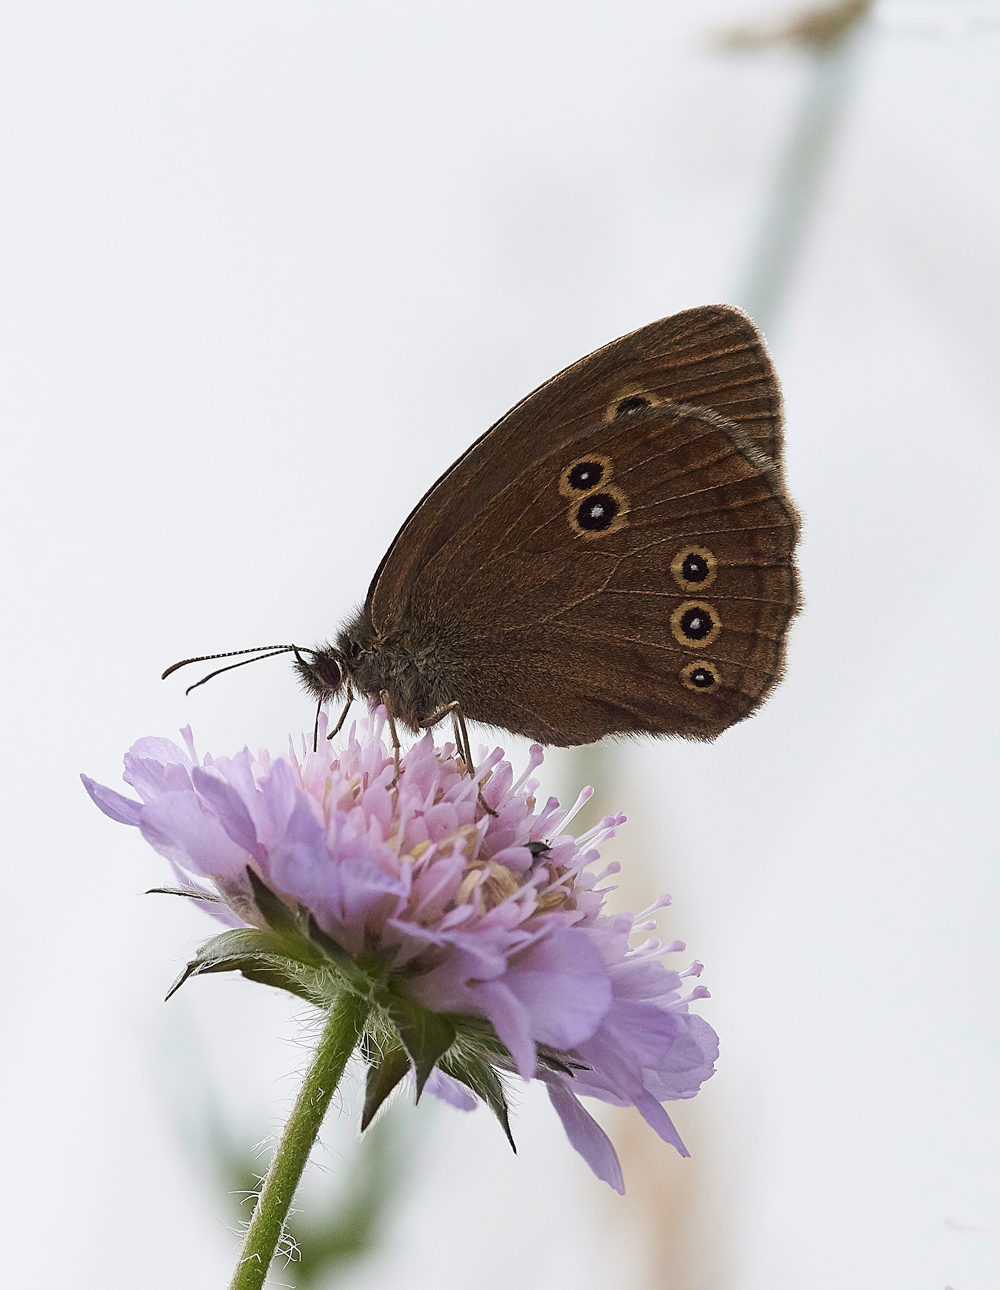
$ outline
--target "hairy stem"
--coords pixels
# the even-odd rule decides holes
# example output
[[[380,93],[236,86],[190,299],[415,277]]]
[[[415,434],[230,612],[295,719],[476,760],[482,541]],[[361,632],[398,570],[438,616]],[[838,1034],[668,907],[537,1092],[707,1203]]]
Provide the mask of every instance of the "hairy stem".
[[[366,1021],[371,1004],[355,996],[345,994],[329,1015],[313,1059],[270,1165],[248,1229],[240,1259],[230,1284],[230,1290],[261,1290],[281,1235],[293,1197],[330,1102]]]

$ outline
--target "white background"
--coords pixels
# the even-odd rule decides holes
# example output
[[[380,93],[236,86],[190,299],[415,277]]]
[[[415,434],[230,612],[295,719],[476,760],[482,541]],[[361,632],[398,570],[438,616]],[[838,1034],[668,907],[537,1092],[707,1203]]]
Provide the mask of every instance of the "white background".
[[[210,1084],[233,1122],[260,1139],[282,1118],[304,1056],[294,1006],[241,980],[196,980],[164,1007],[163,989],[210,924],[198,910],[141,893],[168,875],[139,837],[98,815],[77,782],[80,770],[117,785],[122,751],[137,737],[193,724],[202,751],[282,743],[312,719],[283,659],[238,672],[189,697],[157,673],[185,653],[328,635],[358,600],[402,516],[465,445],[540,380],[612,337],[683,307],[734,298],[808,69],[793,51],[727,57],[706,49],[707,30],[767,13],[749,0],[310,3],[32,3],[8,3],[0,20],[0,423],[3,427],[4,930],[0,1281],[9,1286],[210,1290],[227,1284],[233,1249],[224,1199],[184,1144]],[[990,1290],[1000,1282],[1000,1114],[997,1093],[997,585],[1000,14],[995,5],[885,4],[866,38],[817,213],[772,346],[787,394],[789,479],[804,515],[804,613],[794,629],[787,681],[761,714],[711,746],[637,744],[606,759],[600,794],[634,818],[618,845],[628,892],[675,894],[663,927],[705,961],[713,999],[701,1008],[723,1037],[719,1074],[677,1117],[695,1155],[682,1163],[629,1116],[609,1117],[631,1190],[624,1202],[594,1182],[532,1090],[524,1097],[516,1162],[488,1117],[427,1108],[401,1116],[416,1135],[404,1199],[378,1255],[344,1282],[353,1288],[665,1286],[668,1290]],[[332,1123],[324,1159],[333,1186],[349,1166],[353,1128]],[[551,788],[587,765],[552,761]]]

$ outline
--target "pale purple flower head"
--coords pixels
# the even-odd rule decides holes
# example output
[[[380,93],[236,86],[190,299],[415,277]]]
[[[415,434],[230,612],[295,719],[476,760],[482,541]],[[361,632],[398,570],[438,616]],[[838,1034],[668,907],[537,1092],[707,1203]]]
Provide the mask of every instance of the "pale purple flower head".
[[[599,1177],[622,1192],[621,1168],[609,1139],[577,1099],[581,1095],[636,1107],[661,1137],[687,1154],[662,1102],[692,1096],[712,1073],[718,1045],[712,1027],[687,1009],[690,999],[708,996],[703,986],[683,994],[683,978],[700,974],[697,962],[679,973],[664,966],[658,956],[685,948],[651,939],[630,949],[631,934],[656,928],[649,915],[670,902],[663,896],[639,916],[602,913],[613,864],[595,873],[600,847],[625,820],[612,816],[577,838],[563,832],[572,816],[551,799],[540,808],[534,797],[542,751],[535,746],[519,779],[498,748],[468,776],[450,744],[438,749],[429,733],[404,755],[397,783],[379,712],[337,749],[321,737],[318,750],[273,757],[265,752],[198,761],[188,730],[185,750],[165,739],[143,738],[126,753],[124,779],[140,797],[137,802],[83,777],[90,796],[107,816],[136,827],[171,864],[183,892],[207,901],[206,908],[231,929],[207,943],[183,975],[235,969],[328,1008],[345,989],[363,993],[376,1004],[362,1050],[370,1068],[365,1123],[411,1065],[422,1087],[467,1110],[486,1100],[509,1132],[501,1074],[542,1079],[570,1139]]]

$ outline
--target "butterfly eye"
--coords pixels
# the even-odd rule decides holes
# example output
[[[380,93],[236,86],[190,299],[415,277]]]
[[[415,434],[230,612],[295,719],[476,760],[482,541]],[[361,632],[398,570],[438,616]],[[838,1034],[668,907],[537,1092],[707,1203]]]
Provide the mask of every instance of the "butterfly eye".
[[[670,566],[672,575],[680,587],[685,590],[699,590],[707,588],[715,580],[718,564],[716,557],[708,549],[691,546],[683,549],[675,555]]]
[[[612,476],[613,464],[610,458],[601,454],[592,454],[574,461],[562,471],[559,483],[560,492],[567,498],[573,499],[596,488],[602,484],[606,485]]]
[[[344,682],[344,669],[337,653],[333,651],[316,651],[313,656],[308,668],[326,690],[336,694]]]
[[[672,612],[670,620],[671,629],[675,638],[684,646],[699,648],[709,645],[717,638],[722,628],[721,621],[715,609],[704,601],[685,601]]]
[[[609,532],[615,532],[625,526],[629,508],[626,496],[620,489],[610,488],[606,490],[592,491],[572,507],[569,513],[570,526],[578,536],[593,538]]]
[[[710,663],[689,663],[680,671],[680,680],[685,687],[696,692],[702,692],[714,689],[721,684],[721,677],[715,666]]]

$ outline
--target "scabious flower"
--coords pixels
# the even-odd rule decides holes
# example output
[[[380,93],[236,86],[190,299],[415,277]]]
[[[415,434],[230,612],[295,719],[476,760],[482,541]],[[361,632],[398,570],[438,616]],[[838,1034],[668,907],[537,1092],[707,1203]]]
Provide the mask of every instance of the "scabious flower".
[[[187,729],[186,751],[167,739],[143,738],[126,753],[124,779],[140,796],[137,802],[83,777],[92,799],[112,819],[134,826],[173,867],[181,893],[197,898],[230,929],[206,943],[181,977],[230,969],[289,991],[329,1011],[346,992],[362,997],[368,1010],[359,1046],[369,1069],[363,1128],[404,1076],[464,1110],[486,1100],[510,1137],[504,1081],[514,1074],[542,1081],[572,1143],[599,1177],[623,1192],[621,1169],[611,1141],[578,1100],[581,1095],[636,1108],[662,1138],[687,1155],[662,1102],[692,1096],[712,1073],[718,1044],[711,1026],[688,1010],[689,1001],[709,993],[700,985],[683,995],[683,978],[699,975],[701,964],[670,971],[658,956],[683,950],[683,943],[629,945],[632,934],[656,929],[649,915],[670,902],[664,895],[640,915],[603,913],[614,863],[595,873],[600,847],[625,820],[616,815],[576,838],[564,831],[590,791],[567,813],[553,797],[540,808],[534,797],[542,751],[534,746],[520,779],[497,748],[469,776],[451,744],[436,748],[430,732],[405,753],[397,777],[379,711],[335,749],[325,738],[282,757],[245,749],[232,758],[197,757]]]

